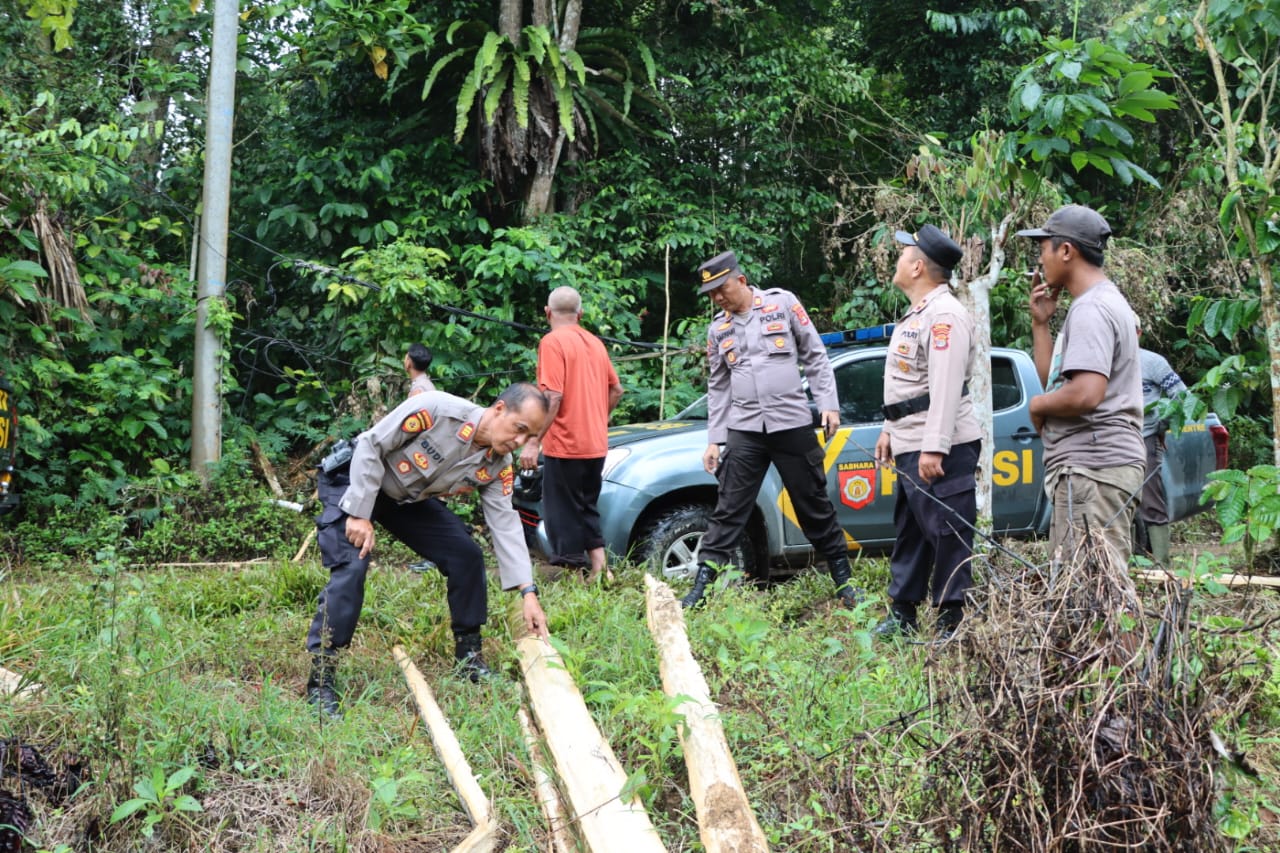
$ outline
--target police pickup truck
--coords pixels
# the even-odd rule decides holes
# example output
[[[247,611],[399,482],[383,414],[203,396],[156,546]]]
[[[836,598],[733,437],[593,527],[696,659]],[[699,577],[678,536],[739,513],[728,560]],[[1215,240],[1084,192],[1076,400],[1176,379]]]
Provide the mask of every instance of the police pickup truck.
[[[698,547],[717,498],[717,481],[703,469],[702,457],[707,445],[707,412],[705,396],[671,419],[611,428],[599,505],[603,536],[609,551],[649,563],[652,572],[674,578],[689,576],[696,570]],[[841,427],[829,441],[818,435],[824,447],[828,490],[850,549],[882,554],[892,546],[896,473],[876,468],[872,453],[883,423],[882,388],[887,342],[893,326],[824,334],[840,400]],[[1029,398],[1043,392],[1031,357],[1019,350],[995,348],[991,354],[994,429],[993,482],[993,525],[996,535],[1023,537],[1047,533],[1051,510],[1043,489],[1042,446],[1029,417]],[[769,468],[734,563],[759,580],[812,564],[816,556],[800,528],[776,468]],[[1177,435],[1169,434],[1162,472],[1172,519],[1179,520],[1202,510],[1199,498],[1208,473],[1227,464],[1228,432],[1213,414],[1204,422],[1187,423]],[[514,499],[531,547],[545,555],[549,550],[534,477],[518,479]]]
[[[0,375],[0,515],[6,514],[18,505],[19,499],[14,489],[14,465],[16,458],[17,418],[13,403],[11,386]]]

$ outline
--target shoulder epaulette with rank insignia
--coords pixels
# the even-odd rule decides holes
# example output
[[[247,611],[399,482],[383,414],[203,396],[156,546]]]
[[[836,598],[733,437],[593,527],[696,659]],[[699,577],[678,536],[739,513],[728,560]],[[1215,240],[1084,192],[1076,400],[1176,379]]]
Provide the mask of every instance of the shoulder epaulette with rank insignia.
[[[475,430],[475,424],[471,422],[465,422],[455,436],[461,441],[469,442],[474,434]]]
[[[401,431],[410,434],[418,434],[432,428],[433,420],[429,411],[423,409],[406,417],[401,426]]]

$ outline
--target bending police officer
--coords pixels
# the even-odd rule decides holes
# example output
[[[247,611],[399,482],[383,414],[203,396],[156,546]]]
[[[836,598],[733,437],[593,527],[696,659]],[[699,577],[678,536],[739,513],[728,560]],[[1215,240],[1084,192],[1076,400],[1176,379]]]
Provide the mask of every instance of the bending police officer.
[[[492,674],[481,656],[481,627],[487,618],[487,589],[483,555],[464,523],[437,498],[475,491],[479,495],[497,558],[502,589],[520,591],[526,627],[537,636],[547,637],[546,619],[539,602],[521,524],[511,502],[514,477],[511,454],[542,428],[549,404],[534,385],[522,383],[509,386],[488,409],[437,390],[411,396],[355,439],[349,463],[322,467],[317,490],[324,509],[317,519],[318,545],[330,578],[320,597],[305,644],[313,663],[306,699],[330,716],[337,714],[340,699],[333,680],[339,652],[350,645],[363,603],[369,557],[375,545],[374,521],[425,559],[433,561],[445,577],[458,672],[475,682]]]

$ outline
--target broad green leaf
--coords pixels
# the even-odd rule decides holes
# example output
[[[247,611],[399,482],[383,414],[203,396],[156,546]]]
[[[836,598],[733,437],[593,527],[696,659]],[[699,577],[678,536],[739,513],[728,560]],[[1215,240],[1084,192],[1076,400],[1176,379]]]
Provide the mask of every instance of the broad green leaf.
[[[1040,101],[1042,94],[1042,87],[1037,83],[1033,81],[1026,86],[1022,91],[1020,99],[1023,109],[1028,113],[1034,111]]]

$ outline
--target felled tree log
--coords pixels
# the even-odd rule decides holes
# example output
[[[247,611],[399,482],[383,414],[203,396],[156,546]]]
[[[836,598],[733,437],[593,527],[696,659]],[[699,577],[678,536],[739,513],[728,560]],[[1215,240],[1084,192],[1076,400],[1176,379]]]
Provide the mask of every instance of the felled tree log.
[[[649,629],[658,647],[664,691],[671,697],[685,697],[674,710],[686,721],[679,733],[689,777],[690,789],[698,817],[700,838],[707,853],[761,853],[768,850],[767,841],[751,808],[721,726],[718,709],[711,700],[707,683],[691,651],[685,629],[682,609],[667,585],[646,574],[646,606]]]
[[[478,784],[455,736],[424,677],[399,645],[393,647],[393,655],[404,675],[418,707],[420,715],[428,728],[436,751],[475,829],[454,851],[454,853],[487,853],[495,848],[498,828],[489,801]]]
[[[577,824],[580,835],[594,853],[645,853],[666,850],[641,804],[634,797],[626,800],[620,796],[628,777],[589,713],[582,696],[555,650],[544,639],[526,637],[517,643],[532,710],[543,733],[571,808],[570,819]]]
[[[548,824],[548,829],[551,835],[553,853],[574,853],[576,846],[567,834],[566,822],[559,793],[547,768],[538,741],[538,735],[525,709],[521,707],[517,712],[529,756],[538,800]]]

